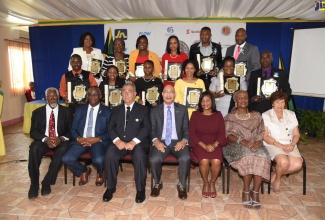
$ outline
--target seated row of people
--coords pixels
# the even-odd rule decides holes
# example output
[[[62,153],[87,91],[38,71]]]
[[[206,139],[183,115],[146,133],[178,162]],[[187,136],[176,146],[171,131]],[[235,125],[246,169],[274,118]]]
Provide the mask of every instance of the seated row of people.
[[[235,108],[223,119],[222,114],[216,110],[214,95],[208,91],[202,93],[199,99],[198,110],[194,112],[190,120],[185,106],[175,102],[177,94],[174,87],[170,85],[165,86],[162,92],[164,102],[151,110],[135,101],[136,94],[136,88],[134,84],[125,84],[122,88],[122,96],[124,103],[111,109],[101,104],[102,96],[99,87],[91,87],[87,92],[88,103],[77,108],[73,121],[70,113],[66,107],[58,105],[58,91],[54,88],[46,89],[47,105],[34,111],[32,117],[31,136],[34,140],[30,146],[29,161],[29,172],[31,180],[31,184],[28,196],[31,199],[38,197],[39,185],[39,166],[43,155],[50,150],[54,151],[53,159],[50,164],[49,169],[42,182],[41,194],[45,196],[51,192],[51,187],[55,182],[62,160],[72,171],[75,175],[80,176],[79,185],[83,185],[88,182],[91,168],[80,164],[77,159],[84,153],[89,151],[94,165],[97,170],[95,185],[102,185],[106,178],[107,188],[103,196],[103,201],[107,202],[111,200],[116,189],[119,161],[130,153],[134,168],[135,183],[137,192],[135,200],[138,204],[145,200],[146,173],[150,142],[152,145],[149,160],[155,184],[151,192],[152,197],[158,196],[163,186],[161,178],[162,171],[161,166],[164,158],[171,154],[175,156],[179,162],[178,172],[179,176],[179,181],[177,185],[179,199],[187,199],[185,182],[190,170],[190,147],[192,147],[194,156],[199,160],[199,167],[203,182],[202,197],[216,197],[217,193],[215,185],[224,157],[243,177],[244,184],[242,200],[245,207],[257,209],[261,206],[258,193],[263,179],[269,181],[270,159],[276,160],[276,171],[272,176],[271,181],[274,192],[280,193],[280,179],[282,175],[300,170],[301,164],[301,157],[296,145],[299,140],[298,122],[293,112],[283,109],[287,96],[282,92],[275,92],[271,95],[272,109],[264,113],[262,117],[258,112],[249,112],[248,107],[249,100],[247,92],[240,90],[234,94]],[[253,179],[253,187],[250,191],[250,184]]]

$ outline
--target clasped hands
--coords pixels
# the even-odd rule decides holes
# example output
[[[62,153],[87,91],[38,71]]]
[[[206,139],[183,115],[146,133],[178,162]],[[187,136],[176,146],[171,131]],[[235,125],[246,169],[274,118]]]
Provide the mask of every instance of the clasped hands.
[[[47,137],[46,139],[46,143],[49,148],[54,148],[58,146],[62,141],[65,141],[61,139],[64,139],[60,137]]]
[[[199,145],[208,152],[210,153],[215,151],[218,146],[219,146],[219,142],[217,141],[215,142],[210,144],[206,144],[202,142],[199,142]]]
[[[162,142],[157,139],[156,139],[153,144],[154,144],[154,145],[157,149],[163,153],[165,152],[166,145]],[[175,146],[175,151],[179,151],[185,148],[185,147],[187,143],[185,140],[182,140],[178,142],[177,143]]]
[[[136,142],[132,140],[129,142],[128,143],[123,141],[120,139],[116,141],[115,144],[118,148],[120,150],[124,150],[122,149],[129,150],[133,150],[134,146],[135,148]]]
[[[90,147],[94,144],[98,142],[100,142],[100,138],[96,137],[90,137],[86,138],[82,137],[78,137],[76,140],[77,142],[85,147]]]
[[[242,141],[241,139],[241,144],[246,147],[250,149],[250,150],[255,152],[256,151],[260,148],[262,147],[262,141],[252,142],[253,141],[248,141],[244,139]]]

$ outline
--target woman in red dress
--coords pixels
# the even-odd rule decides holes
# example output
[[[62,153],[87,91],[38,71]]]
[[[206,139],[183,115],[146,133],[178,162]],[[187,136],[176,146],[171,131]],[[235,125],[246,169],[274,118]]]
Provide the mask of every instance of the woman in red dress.
[[[199,161],[199,169],[204,183],[202,191],[202,196],[206,198],[210,196],[212,198],[216,198],[216,190],[215,183],[218,177],[223,159],[222,152],[222,148],[228,144],[225,133],[225,126],[222,114],[216,110],[215,100],[212,93],[208,91],[204,91],[200,96],[198,105],[199,109],[193,113],[189,124],[190,144],[194,154]],[[209,182],[209,171],[211,175]]]

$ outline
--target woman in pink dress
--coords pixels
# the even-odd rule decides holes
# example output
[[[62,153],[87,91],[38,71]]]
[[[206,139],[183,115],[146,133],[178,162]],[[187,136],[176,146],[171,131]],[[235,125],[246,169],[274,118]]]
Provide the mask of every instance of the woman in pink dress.
[[[189,125],[190,142],[193,152],[199,163],[199,169],[204,183],[202,191],[202,196],[206,198],[210,196],[212,198],[216,198],[216,190],[215,183],[218,177],[221,167],[222,161],[223,163],[222,148],[228,143],[226,137],[224,120],[222,114],[216,110],[215,100],[212,93],[208,91],[201,93],[199,100],[198,110],[193,112]],[[209,179],[209,173],[211,173],[210,182]]]

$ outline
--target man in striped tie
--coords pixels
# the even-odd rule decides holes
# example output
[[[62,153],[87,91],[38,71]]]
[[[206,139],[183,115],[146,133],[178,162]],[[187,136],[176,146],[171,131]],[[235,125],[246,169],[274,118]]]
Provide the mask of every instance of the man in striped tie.
[[[97,170],[95,185],[99,186],[104,183],[103,170],[104,172],[104,156],[108,147],[110,140],[108,136],[108,122],[110,118],[111,111],[108,107],[101,104],[100,101],[102,96],[99,88],[94,86],[89,88],[87,92],[87,99],[88,103],[78,107],[76,110],[72,126],[72,137],[73,141],[67,152],[63,155],[62,160],[72,171],[76,176],[80,176],[79,185],[84,185],[88,182],[91,171],[91,168],[81,164],[78,160],[83,153],[89,152],[94,166]]]
[[[171,154],[178,159],[179,164],[178,168],[179,180],[177,187],[178,193],[178,197],[183,200],[187,199],[186,186],[186,179],[189,173],[190,157],[188,143],[189,138],[188,123],[188,112],[186,107],[178,103],[174,103],[175,95],[174,86],[168,85],[164,87],[162,95],[163,97],[164,103],[156,107],[151,109],[151,113],[150,115],[152,127],[151,133],[152,147],[150,158],[149,160],[152,173],[155,183],[152,189],[151,194],[152,197],[156,197],[160,195],[160,191],[163,187],[163,184],[161,180],[162,167],[162,163],[167,156]]]

